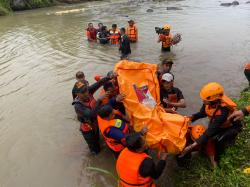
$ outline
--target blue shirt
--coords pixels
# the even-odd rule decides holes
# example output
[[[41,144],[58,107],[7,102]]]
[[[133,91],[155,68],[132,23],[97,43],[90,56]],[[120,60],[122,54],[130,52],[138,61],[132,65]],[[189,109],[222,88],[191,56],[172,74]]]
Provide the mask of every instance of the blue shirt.
[[[126,122],[122,121],[121,125],[118,129],[118,127],[110,127],[108,134],[107,132],[107,137],[112,138],[120,142],[121,142],[122,139],[126,138],[127,134],[124,134],[123,131],[125,127],[126,129]]]

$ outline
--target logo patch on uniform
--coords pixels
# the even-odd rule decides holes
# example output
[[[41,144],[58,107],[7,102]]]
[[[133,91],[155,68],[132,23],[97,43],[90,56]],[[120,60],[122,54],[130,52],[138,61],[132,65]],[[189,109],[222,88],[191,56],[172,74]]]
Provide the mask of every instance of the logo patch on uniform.
[[[84,86],[85,86],[85,84],[79,81],[79,82],[76,83],[76,86],[78,89]]]
[[[117,128],[120,128],[122,124],[122,121],[119,119],[117,119],[114,126]]]

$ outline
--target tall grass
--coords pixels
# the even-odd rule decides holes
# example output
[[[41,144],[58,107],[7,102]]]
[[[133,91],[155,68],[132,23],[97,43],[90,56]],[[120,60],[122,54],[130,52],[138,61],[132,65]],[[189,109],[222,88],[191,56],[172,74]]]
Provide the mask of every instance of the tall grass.
[[[56,0],[24,0],[24,6],[22,7],[15,7],[11,4],[11,0],[0,0],[0,16],[3,15],[5,15],[9,13],[13,10],[23,10],[28,9],[39,8],[51,6],[55,4],[56,2]]]
[[[0,16],[3,15],[5,15],[9,13],[11,9],[10,6],[10,0],[0,0]]]
[[[55,4],[55,1],[53,0],[28,0],[30,1],[25,1],[25,9],[41,8],[44,7],[53,6],[51,5]]]
[[[85,169],[95,171],[106,175],[109,176],[117,182],[118,182],[118,177],[114,175],[114,174],[107,170],[102,169],[97,167],[88,167]]]

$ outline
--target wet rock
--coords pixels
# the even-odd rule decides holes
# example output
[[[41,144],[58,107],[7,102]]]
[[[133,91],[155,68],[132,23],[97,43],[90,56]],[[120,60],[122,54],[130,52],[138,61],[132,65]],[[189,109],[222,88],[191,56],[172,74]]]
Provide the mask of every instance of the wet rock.
[[[11,3],[11,8],[14,10],[21,10],[25,9],[26,5],[26,4],[24,0],[12,0]]]
[[[232,5],[237,6],[235,5],[239,5],[239,2],[238,1],[234,1],[233,0]]]
[[[238,1],[234,1],[231,3],[221,3],[220,6],[224,6],[228,7],[231,6],[235,6],[239,5],[239,2]]]
[[[53,0],[11,0],[10,2],[10,6],[12,10],[23,10],[32,9],[36,8],[47,7],[51,6],[55,4],[55,1]]]
[[[182,8],[178,7],[168,7],[165,9],[170,10],[184,10]]]
[[[147,9],[146,12],[151,13],[149,12],[153,12],[153,9]]]
[[[232,5],[232,3],[221,3],[220,6],[224,6],[228,7]]]

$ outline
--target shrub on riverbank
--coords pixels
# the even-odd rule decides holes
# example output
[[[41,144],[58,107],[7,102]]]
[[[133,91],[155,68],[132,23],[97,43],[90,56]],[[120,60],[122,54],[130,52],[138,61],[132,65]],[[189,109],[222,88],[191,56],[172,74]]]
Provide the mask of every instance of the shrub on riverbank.
[[[25,10],[38,8],[47,7],[57,4],[55,3],[58,1],[54,0],[0,0],[0,16],[3,15],[5,15],[11,12],[11,11],[20,10]]]
[[[213,171],[210,167],[210,163],[207,158],[201,157],[197,158],[193,158],[190,165],[188,169],[180,169],[179,167],[175,173],[175,180],[176,186],[195,186],[199,187],[212,186],[224,186],[228,187],[239,186],[249,186],[250,182],[250,174],[244,174],[243,169],[250,166],[250,116],[245,118],[246,125],[243,130],[239,135],[236,141],[235,145],[227,149],[222,158],[220,162],[220,166]],[[240,99],[237,101],[239,108],[243,107],[250,104],[250,91],[248,92],[242,93]]]
[[[4,15],[8,14],[11,9],[10,8],[10,1],[8,0],[0,0],[0,16],[3,15]]]
[[[20,10],[25,10],[39,8],[52,6],[58,3],[58,4],[63,3],[68,4],[84,2],[86,0],[0,0],[0,16],[8,14],[13,11]]]

